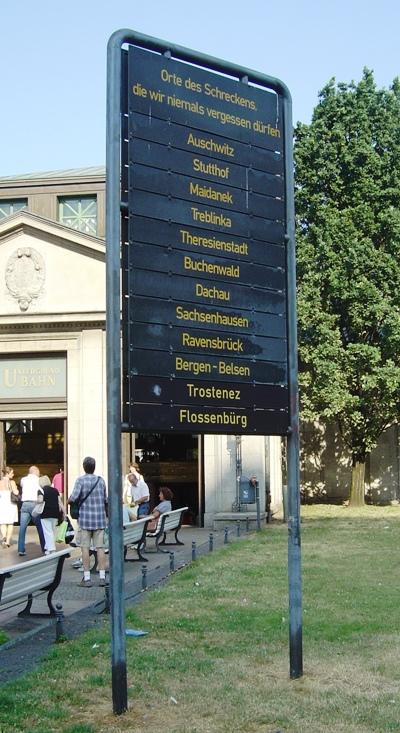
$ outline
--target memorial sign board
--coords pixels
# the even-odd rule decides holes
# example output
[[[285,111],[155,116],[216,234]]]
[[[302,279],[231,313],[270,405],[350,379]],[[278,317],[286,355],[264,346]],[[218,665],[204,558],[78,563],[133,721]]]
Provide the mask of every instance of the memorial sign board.
[[[126,240],[122,248],[123,278],[123,357],[124,363],[123,420],[133,430],[145,430],[210,433],[286,434],[289,425],[287,291],[285,231],[284,129],[280,94],[269,89],[131,44],[124,56],[125,137],[122,163],[128,198],[124,221]]]

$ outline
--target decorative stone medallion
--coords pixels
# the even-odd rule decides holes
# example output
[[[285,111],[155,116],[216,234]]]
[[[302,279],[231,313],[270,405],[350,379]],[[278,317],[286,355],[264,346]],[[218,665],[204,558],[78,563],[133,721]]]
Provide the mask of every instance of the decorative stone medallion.
[[[7,287],[10,293],[18,302],[21,311],[27,311],[32,301],[40,295],[45,281],[45,264],[41,254],[31,247],[20,247],[10,257],[7,263],[5,277]]]

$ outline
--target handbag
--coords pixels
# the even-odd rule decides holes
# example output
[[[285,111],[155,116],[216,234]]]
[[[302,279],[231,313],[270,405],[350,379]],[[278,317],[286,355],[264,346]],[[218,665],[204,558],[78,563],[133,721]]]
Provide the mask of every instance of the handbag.
[[[19,504],[20,500],[20,495],[13,492],[11,486],[11,482],[10,480],[8,486],[10,493],[10,500],[12,504]]]
[[[72,501],[70,501],[70,515],[72,519],[78,519],[79,517],[79,511],[80,503],[76,500]]]
[[[43,512],[45,505],[45,501],[43,501],[35,504],[32,511],[32,516],[33,518],[40,517],[40,516]]]
[[[78,520],[79,518],[79,511],[81,506],[88,497],[92,492],[96,486],[100,478],[101,477],[97,477],[97,479],[87,494],[83,499],[79,500],[79,497],[75,500],[69,502],[70,508],[70,514],[71,518]]]

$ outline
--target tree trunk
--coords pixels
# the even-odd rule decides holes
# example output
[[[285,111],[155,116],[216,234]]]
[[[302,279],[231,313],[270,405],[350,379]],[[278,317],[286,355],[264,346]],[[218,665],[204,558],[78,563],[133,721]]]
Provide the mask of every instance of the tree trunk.
[[[357,459],[353,461],[352,472],[352,478],[350,495],[349,506],[363,506],[365,503],[365,461],[362,462]]]

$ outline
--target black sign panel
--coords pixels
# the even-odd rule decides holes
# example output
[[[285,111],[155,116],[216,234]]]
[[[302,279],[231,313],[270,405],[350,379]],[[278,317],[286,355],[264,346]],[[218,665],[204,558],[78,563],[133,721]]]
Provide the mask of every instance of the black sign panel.
[[[236,284],[216,283],[203,278],[181,277],[177,275],[134,269],[130,275],[127,290],[128,299],[136,295],[150,295],[164,299],[179,299],[179,303],[188,302],[209,305],[225,305],[235,309],[252,310],[280,315],[285,315],[286,300],[283,292],[274,290],[267,290]],[[133,322],[135,317],[132,304],[127,315],[127,320]]]
[[[219,234],[212,230],[199,229],[192,226],[188,227],[168,221],[164,221],[136,216],[130,218],[130,226],[132,238],[131,244],[146,243],[179,249],[203,255],[209,255],[226,259],[236,259],[240,261],[262,264],[272,267],[278,267],[285,268],[285,249],[283,245],[277,245],[249,238],[241,238],[231,234]],[[132,264],[134,259],[132,254]]]
[[[268,385],[253,384],[238,382],[232,382],[228,385],[215,384],[202,380],[189,380],[185,379],[145,377],[139,376],[133,382],[132,397],[135,403],[178,405],[183,399],[184,404],[188,404],[206,407],[210,406],[226,408],[232,407],[239,408],[250,408],[287,410],[288,400],[287,388]]]
[[[130,133],[131,139],[163,144],[169,147],[184,150],[196,155],[210,158],[214,161],[243,166],[245,169],[263,171],[283,177],[283,154],[277,150],[270,150],[253,145],[245,144],[213,134],[212,137],[196,129],[177,124],[148,115],[131,112],[129,116],[129,134],[127,122],[124,137],[128,138]]]
[[[159,195],[146,191],[136,190],[134,196],[132,187],[129,203],[129,210],[131,214],[174,222],[189,226],[194,226],[214,231],[220,234],[242,236],[280,244],[284,244],[284,227],[282,222],[272,219],[263,219],[257,216],[220,208],[211,204],[205,205],[199,202],[193,202],[177,198],[167,192],[163,195]]]
[[[201,408],[197,407],[136,404],[134,414],[136,431],[154,431],[156,426],[158,432],[167,432],[171,431],[208,434],[213,433],[238,435],[240,434],[283,435],[287,432],[288,415],[286,411],[257,409],[253,410],[240,410],[233,408]]]
[[[285,280],[283,268],[272,268],[248,262],[224,262],[210,255],[199,255],[195,253],[183,253],[168,247],[135,243],[130,252],[134,267],[160,272],[169,273],[197,278],[203,278],[231,283],[245,283],[250,286],[273,289],[279,291],[283,291],[285,287]]]
[[[177,171],[156,169],[146,166],[136,164],[132,178],[131,196],[134,200],[136,191],[146,191],[185,200],[196,204],[200,203],[236,212],[242,212],[246,214],[278,220],[283,219],[284,211],[284,204],[281,199],[271,196],[267,197],[253,192],[250,185],[242,190],[238,188],[213,181],[209,182],[198,178],[185,176],[181,174],[177,175]]]
[[[272,92],[252,86],[239,83],[233,80],[182,62],[167,58],[142,49],[131,47],[129,53],[129,96],[128,105],[129,113],[136,112],[225,136],[230,140],[235,140],[259,147],[282,151],[283,143],[281,104],[279,97]]]
[[[173,326],[165,326],[161,324],[149,324],[135,323],[131,335],[132,347],[140,345],[142,348],[178,351],[189,354],[231,356],[242,358],[256,358],[260,360],[285,361],[287,342],[283,339],[276,339],[251,335],[239,335],[234,332],[218,332]]]
[[[134,138],[130,145],[130,154],[137,165],[150,166],[153,177],[157,177],[152,168],[168,171],[169,174],[177,173],[191,177],[189,182],[200,187],[200,183],[194,183],[194,178],[206,180],[213,187],[220,183],[223,192],[225,187],[241,189],[237,192],[232,191],[232,198],[240,199],[241,193],[250,195],[256,193],[282,199],[284,186],[282,176],[280,176],[234,164],[213,160],[201,155],[176,149],[167,144],[163,145],[152,143],[148,141]],[[139,181],[140,175],[144,176],[140,168],[136,168],[133,184],[138,188],[142,188]],[[182,198],[190,190],[190,186],[186,183]],[[165,184],[165,177],[162,177],[160,185]],[[282,216],[283,210],[281,206],[279,212]],[[174,180],[181,181],[180,177]],[[191,198],[195,194],[189,194]],[[269,205],[269,211],[273,213]]]
[[[261,361],[254,359],[241,359],[230,356],[226,358],[209,355],[189,355],[178,352],[150,350],[133,347],[130,353],[132,364],[132,370],[129,376],[133,380],[138,375],[148,375],[156,377],[177,377],[193,380],[198,379],[230,383],[235,380],[244,383],[255,383],[285,386],[287,382],[286,362]]]
[[[204,328],[219,331],[228,329],[235,329],[239,333],[273,337],[286,339],[285,320],[282,316],[269,313],[236,309],[232,307],[202,305],[185,302],[183,304],[178,300],[166,300],[161,298],[160,291],[157,298],[141,297],[133,294],[130,300],[130,311],[133,317],[132,328],[137,323],[173,325],[175,323],[186,327],[203,329]],[[130,340],[134,341],[134,331]]]
[[[284,155],[281,97],[268,90],[130,45],[128,55],[128,117],[123,119],[123,169],[127,172],[128,236],[122,247],[123,280],[124,421],[133,430],[146,430],[209,433],[285,434],[289,423],[287,349]]]

